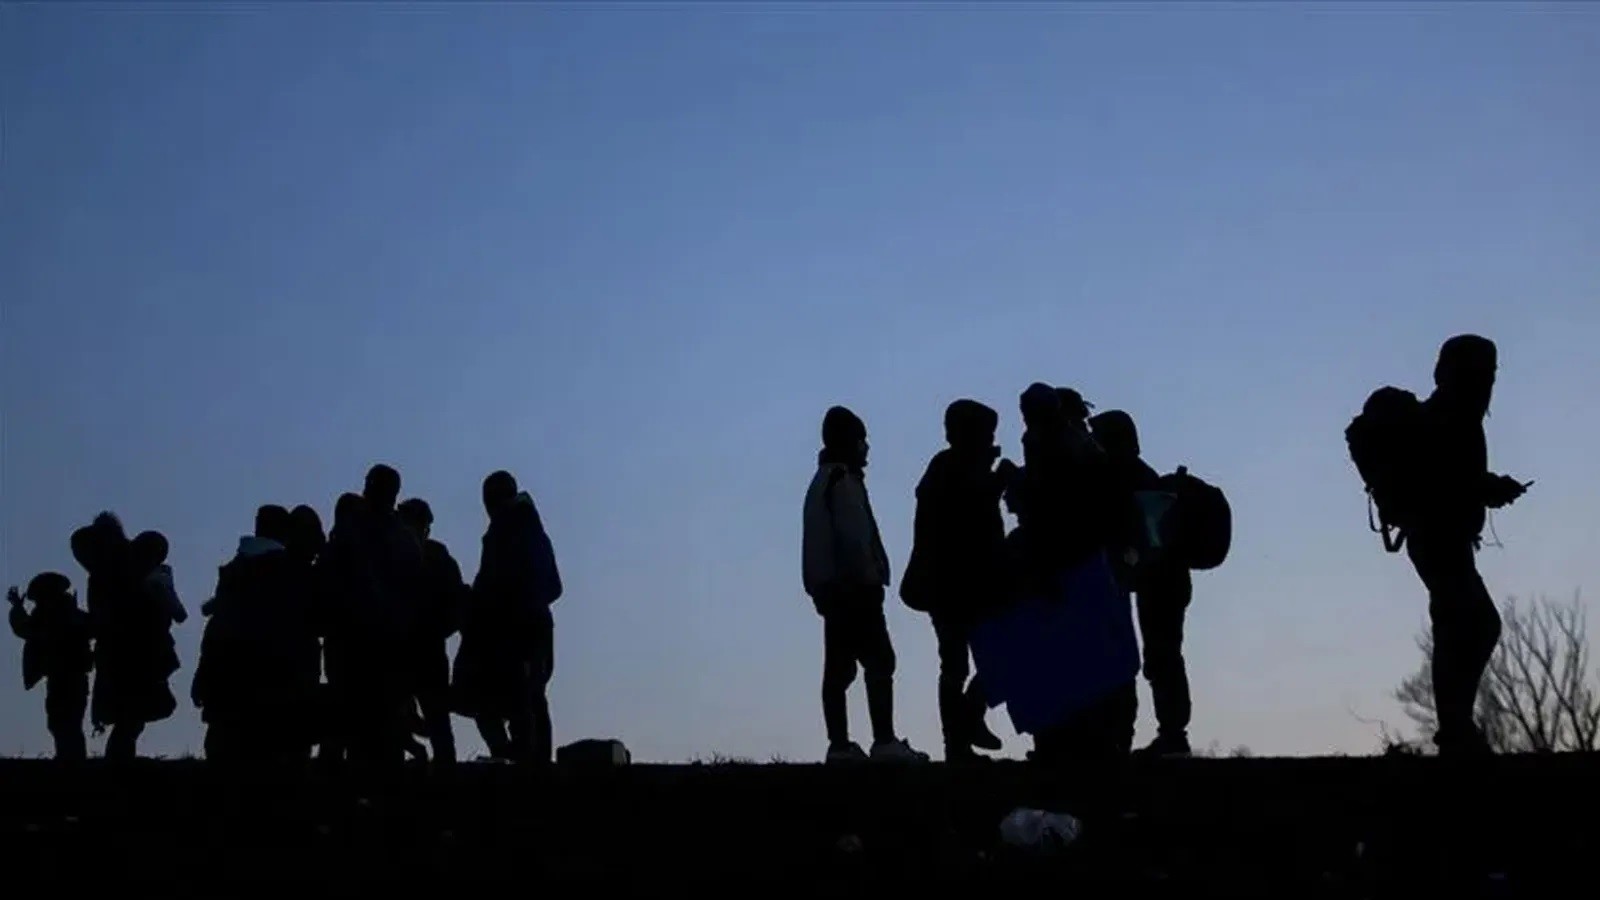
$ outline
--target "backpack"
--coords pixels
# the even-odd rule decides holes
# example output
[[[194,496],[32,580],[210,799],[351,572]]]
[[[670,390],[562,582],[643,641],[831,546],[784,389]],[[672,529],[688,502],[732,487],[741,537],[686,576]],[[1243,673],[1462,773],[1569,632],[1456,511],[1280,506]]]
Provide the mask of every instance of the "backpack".
[[[1191,474],[1186,467],[1180,466],[1175,472],[1161,477],[1158,483],[1159,490],[1173,494],[1177,499],[1163,519],[1163,542],[1170,547],[1173,557],[1188,569],[1199,571],[1216,568],[1225,561],[1231,548],[1232,522],[1231,506],[1222,490]]]
[[[1423,404],[1413,392],[1386,385],[1373,392],[1366,401],[1361,412],[1347,426],[1345,435],[1350,456],[1363,482],[1368,499],[1369,529],[1380,534],[1387,552],[1398,552],[1404,545],[1407,527],[1412,523],[1416,511],[1418,463],[1424,428]]]

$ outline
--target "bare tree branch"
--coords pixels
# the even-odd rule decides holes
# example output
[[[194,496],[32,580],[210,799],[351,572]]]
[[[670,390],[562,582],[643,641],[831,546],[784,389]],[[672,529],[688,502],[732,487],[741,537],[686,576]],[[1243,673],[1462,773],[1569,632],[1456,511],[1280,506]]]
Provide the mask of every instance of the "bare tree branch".
[[[1569,604],[1559,604],[1543,598],[1524,604],[1510,598],[1502,605],[1503,634],[1486,671],[1474,709],[1489,745],[1501,752],[1556,752],[1600,749],[1600,692],[1592,668],[1585,610],[1577,593]],[[1401,681],[1392,694],[1425,740],[1437,734],[1437,709],[1432,688],[1432,634],[1426,630],[1419,634],[1416,643],[1424,658],[1421,668]]]

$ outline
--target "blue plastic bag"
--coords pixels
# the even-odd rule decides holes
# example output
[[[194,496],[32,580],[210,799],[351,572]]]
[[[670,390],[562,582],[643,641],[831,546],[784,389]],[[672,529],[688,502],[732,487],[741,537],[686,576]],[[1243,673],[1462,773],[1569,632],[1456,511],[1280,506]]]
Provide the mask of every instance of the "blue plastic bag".
[[[978,625],[971,642],[972,654],[988,706],[1005,705],[1017,732],[1035,734],[1055,726],[1136,678],[1141,666],[1129,595],[1119,586],[1103,553],[1058,575],[1048,593],[1028,593],[999,615]]]

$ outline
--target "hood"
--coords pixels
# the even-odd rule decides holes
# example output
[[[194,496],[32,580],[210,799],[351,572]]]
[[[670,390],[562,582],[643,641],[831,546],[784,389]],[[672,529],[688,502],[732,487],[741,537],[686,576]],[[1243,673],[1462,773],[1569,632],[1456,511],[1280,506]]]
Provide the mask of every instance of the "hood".
[[[495,526],[519,528],[528,527],[542,528],[542,523],[536,506],[530,494],[524,491],[518,493],[509,504],[504,507],[502,511],[491,520],[491,527]]]
[[[275,552],[282,552],[286,549],[283,544],[273,540],[253,535],[240,536],[236,559],[247,559],[260,557]]]
[[[1136,426],[1130,415],[1120,410],[1109,410],[1090,418],[1093,438],[1110,456],[1121,459],[1136,458],[1140,456],[1140,445]]]

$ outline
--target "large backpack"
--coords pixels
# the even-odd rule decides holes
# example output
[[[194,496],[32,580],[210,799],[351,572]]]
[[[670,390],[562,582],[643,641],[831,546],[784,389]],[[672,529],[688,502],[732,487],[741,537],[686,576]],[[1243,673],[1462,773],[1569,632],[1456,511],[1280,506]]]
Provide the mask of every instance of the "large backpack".
[[[1418,466],[1424,429],[1423,404],[1411,391],[1386,385],[1373,392],[1366,401],[1361,412],[1348,425],[1345,434],[1350,456],[1364,484],[1368,499],[1369,528],[1381,535],[1386,551],[1397,552],[1404,546],[1407,529],[1414,519],[1417,502]]]
[[[1191,570],[1208,570],[1220,566],[1226,559],[1231,547],[1232,525],[1231,507],[1222,490],[1190,473],[1187,468],[1180,466],[1176,471],[1160,478],[1158,485],[1159,490],[1173,494],[1177,499],[1163,520],[1164,542],[1178,561]]]

